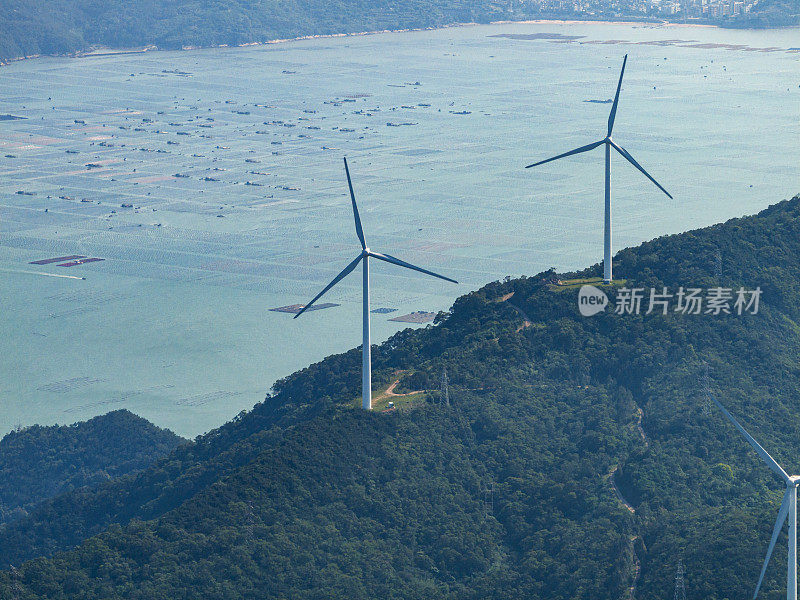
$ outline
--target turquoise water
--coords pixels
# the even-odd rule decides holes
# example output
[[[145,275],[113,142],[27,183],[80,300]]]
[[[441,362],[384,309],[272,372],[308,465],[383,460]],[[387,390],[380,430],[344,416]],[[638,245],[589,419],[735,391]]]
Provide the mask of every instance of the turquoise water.
[[[457,296],[504,275],[533,274],[551,266],[572,270],[598,261],[602,253],[602,151],[526,170],[523,165],[603,137],[609,105],[588,102],[612,97],[623,54],[631,54],[614,135],[674,196],[672,202],[629,166],[615,158],[613,176],[615,249],[753,212],[800,192],[798,167],[800,96],[800,31],[730,31],[708,28],[613,25],[510,24],[311,40],[255,47],[24,61],[0,69],[0,112],[27,118],[0,122],[0,430],[33,423],[73,422],[123,406],[185,436],[207,431],[261,400],[276,378],[360,343],[360,277],[353,273],[325,298],[340,305],[297,318],[267,309],[308,301],[358,253],[341,159],[348,155],[369,246],[459,279],[459,287],[383,264],[373,264],[373,307],[398,308],[396,313],[373,315],[373,339],[380,341],[406,326],[387,319],[415,310],[446,310]],[[29,261],[76,254],[106,259],[73,267],[29,265]],[[496,35],[533,37],[544,32],[577,39],[515,39]]]

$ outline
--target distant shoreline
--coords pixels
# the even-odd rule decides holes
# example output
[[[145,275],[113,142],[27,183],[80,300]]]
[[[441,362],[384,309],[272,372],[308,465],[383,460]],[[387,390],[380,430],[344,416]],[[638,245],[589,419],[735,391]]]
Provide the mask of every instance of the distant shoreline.
[[[0,67],[19,61],[50,57],[54,58],[61,57],[78,59],[82,58],[103,57],[120,55],[141,54],[149,52],[185,51],[224,48],[241,48],[255,46],[264,46],[309,40],[354,37],[392,33],[434,31],[454,28],[493,25],[533,24],[550,25],[588,25],[592,24],[603,25],[646,26],[656,28],[708,28],[721,29],[719,25],[699,23],[679,23],[660,20],[643,20],[639,21],[578,19],[529,19],[527,20],[502,20],[485,23],[466,22],[433,27],[376,30],[357,32],[310,35],[250,42],[234,45],[225,44],[202,46],[184,46],[180,48],[159,48],[154,45],[135,48],[118,48],[98,47],[93,50],[70,53],[25,56],[0,61]],[[777,26],[773,29],[786,29]]]
[[[583,24],[616,25],[642,26],[665,27],[714,28],[720,29],[720,26],[712,24],[696,23],[679,23],[663,21],[619,21],[597,20],[570,20],[548,19],[536,19],[538,20],[502,21],[495,21],[490,24],[553,24],[574,25]]]

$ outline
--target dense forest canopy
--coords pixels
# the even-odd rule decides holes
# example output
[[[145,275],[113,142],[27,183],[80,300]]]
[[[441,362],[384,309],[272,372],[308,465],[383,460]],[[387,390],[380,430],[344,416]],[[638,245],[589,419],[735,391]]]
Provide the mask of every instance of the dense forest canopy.
[[[118,410],[86,421],[67,426],[34,426],[10,432],[0,440],[0,524],[23,517],[33,506],[47,499],[84,486],[96,486],[109,480],[141,470],[171,452],[183,439],[169,431],[159,428],[126,410]]]
[[[622,11],[617,3],[609,2],[607,10],[593,8],[591,12],[579,12],[573,3],[564,3],[559,11],[535,1],[455,0],[335,0],[324,2],[318,0],[107,0],[101,2],[94,0],[0,0],[0,60],[43,54],[73,53],[97,47],[126,48],[153,46],[163,49],[176,49],[187,46],[234,45],[306,36],[415,28],[441,27],[449,24],[544,18],[611,19],[640,20],[649,18],[638,12]],[[746,16],[724,18],[718,22],[724,26],[757,27],[784,26],[800,23],[798,0],[760,0]]]
[[[356,410],[360,381],[359,349],[329,357],[278,382],[265,401],[228,424],[174,450],[170,456],[137,474],[47,500],[24,518],[0,527],[0,598],[357,598],[518,598],[615,600],[624,596],[650,600],[671,595],[679,559],[685,564],[687,597],[720,600],[751,595],[783,488],[732,426],[706,400],[704,388],[725,403],[790,473],[800,469],[800,195],[753,216],[645,243],[617,253],[615,270],[629,288],[762,289],[758,314],[605,313],[583,318],[577,310],[578,286],[553,285],[560,280],[599,276],[600,264],[575,274],[547,273],[496,282],[458,299],[434,326],[401,332],[373,350],[375,394],[399,378],[398,390],[425,390],[390,412]],[[776,600],[785,593],[786,543],[782,534],[760,597]],[[450,405],[443,405],[439,385],[443,368],[448,372]]]

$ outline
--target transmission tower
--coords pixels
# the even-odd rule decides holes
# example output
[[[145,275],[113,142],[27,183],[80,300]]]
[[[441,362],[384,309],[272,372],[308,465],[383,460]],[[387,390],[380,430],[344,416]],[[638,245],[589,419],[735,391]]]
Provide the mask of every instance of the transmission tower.
[[[487,483],[485,491],[484,506],[484,518],[487,518],[489,514],[494,515],[494,481],[492,480]]]
[[[248,500],[247,504],[245,525],[244,529],[247,539],[251,541],[253,538],[255,519],[253,508],[253,502]]]
[[[722,276],[722,270],[723,266],[722,261],[722,254],[720,249],[716,249],[714,257],[714,266],[715,276],[719,284]]]
[[[14,589],[17,594],[17,597],[20,597],[22,590],[20,584],[21,575],[14,565],[12,564],[10,568],[11,573],[14,579]]]
[[[450,406],[449,393],[449,381],[445,367],[442,371],[441,386],[441,397],[444,404],[449,407]]]
[[[675,585],[674,600],[686,600],[686,597],[684,581],[684,569],[682,559],[679,559],[675,580]]]
[[[710,416],[711,412],[711,403],[710,399],[711,395],[709,371],[708,363],[704,363],[704,374],[702,380],[702,387],[703,401],[702,414],[705,416]]]

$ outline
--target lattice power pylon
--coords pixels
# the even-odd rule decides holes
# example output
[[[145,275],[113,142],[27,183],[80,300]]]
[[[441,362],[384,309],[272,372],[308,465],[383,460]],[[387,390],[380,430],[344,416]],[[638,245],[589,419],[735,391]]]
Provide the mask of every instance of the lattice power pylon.
[[[494,515],[494,481],[490,480],[486,485],[485,491],[484,504],[484,518],[486,518],[490,515]]]
[[[714,264],[715,276],[718,283],[721,283],[722,271],[723,269],[722,254],[720,250],[716,249],[714,257]]]
[[[445,367],[442,371],[441,386],[441,395],[442,401],[446,406],[450,407],[449,392],[449,381]]]
[[[711,399],[710,401],[711,394],[709,370],[708,363],[704,363],[704,374],[702,380],[702,389],[703,401],[702,414],[705,416],[711,416]]]
[[[679,559],[675,580],[675,585],[674,600],[686,600],[685,586],[684,581],[684,569],[682,559]]]

